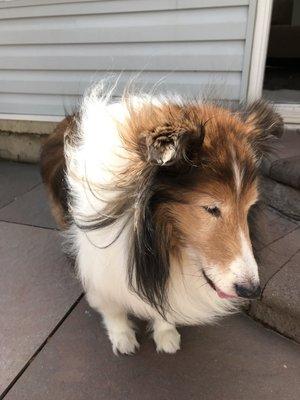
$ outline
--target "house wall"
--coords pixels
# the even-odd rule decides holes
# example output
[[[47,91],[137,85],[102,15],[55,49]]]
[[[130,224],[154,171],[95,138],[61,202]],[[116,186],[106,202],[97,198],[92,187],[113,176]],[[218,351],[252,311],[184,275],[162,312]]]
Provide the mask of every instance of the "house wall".
[[[16,114],[26,117],[36,115],[59,116],[72,109],[87,86],[105,77],[119,80],[116,95],[132,80],[132,86],[148,90],[154,87],[156,92],[168,90],[196,96],[205,91],[213,96],[237,101],[246,96],[256,4],[256,0],[111,0],[104,1],[36,0],[0,1],[0,114]]]

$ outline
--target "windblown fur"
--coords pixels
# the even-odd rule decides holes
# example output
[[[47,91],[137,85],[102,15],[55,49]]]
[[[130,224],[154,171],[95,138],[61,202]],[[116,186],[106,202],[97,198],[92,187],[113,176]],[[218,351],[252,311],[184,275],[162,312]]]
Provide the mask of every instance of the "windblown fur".
[[[84,98],[79,113],[64,120],[44,147],[42,153],[42,174],[50,195],[53,210],[61,226],[66,230],[77,260],[79,275],[87,293],[90,304],[102,313],[114,351],[126,353],[133,351],[137,344],[134,333],[126,317],[127,312],[154,321],[154,337],[158,350],[173,352],[180,346],[175,324],[197,324],[209,322],[236,309],[238,302],[235,289],[240,297],[249,297],[249,286],[258,285],[257,267],[252,253],[247,220],[248,209],[257,201],[257,171],[259,160],[266,151],[269,138],[282,132],[282,119],[262,100],[234,111],[206,102],[186,101],[177,97],[155,98],[148,96],[125,96],[120,102],[112,102],[110,96],[94,88]],[[167,330],[171,330],[170,336],[161,336]]]
[[[64,144],[66,136],[75,130],[76,122],[75,115],[65,118],[58,126],[42,147],[40,165],[43,181],[48,191],[49,198],[51,205],[52,212],[58,225],[63,229],[67,227],[69,218],[67,185],[66,178],[66,166],[64,150]]]

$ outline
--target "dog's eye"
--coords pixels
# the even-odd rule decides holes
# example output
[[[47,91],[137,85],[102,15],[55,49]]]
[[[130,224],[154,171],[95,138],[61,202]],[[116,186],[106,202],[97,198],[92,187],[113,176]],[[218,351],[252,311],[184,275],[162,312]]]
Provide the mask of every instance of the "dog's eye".
[[[203,206],[203,207],[207,212],[216,217],[220,217],[221,216],[221,212],[219,208],[215,206],[211,207],[207,206]]]

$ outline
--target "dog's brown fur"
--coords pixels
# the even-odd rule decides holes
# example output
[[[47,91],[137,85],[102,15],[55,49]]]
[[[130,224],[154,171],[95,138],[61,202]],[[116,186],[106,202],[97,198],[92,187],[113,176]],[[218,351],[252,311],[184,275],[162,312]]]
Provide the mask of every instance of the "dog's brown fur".
[[[66,164],[64,152],[64,143],[66,134],[72,135],[75,129],[76,123],[75,115],[67,117],[59,123],[52,135],[45,142],[42,147],[40,162],[41,172],[42,178],[47,190],[50,202],[52,213],[58,225],[62,229],[67,229],[69,217],[68,204],[67,186],[65,180]]]
[[[249,208],[257,200],[257,182],[256,178],[258,162],[267,149],[268,138],[282,132],[282,119],[266,103],[259,101],[236,112],[211,104],[170,102],[158,106],[147,103],[137,110],[128,103],[129,118],[117,127],[129,157],[127,168],[119,172],[109,188],[116,193],[114,199],[106,205],[105,209],[81,221],[77,218],[75,222],[80,229],[97,230],[109,226],[122,216],[129,215],[133,222],[130,258],[128,265],[129,282],[139,295],[159,310],[163,309],[165,290],[169,275],[170,257],[180,256],[180,248],[188,244],[200,249],[203,257],[225,268],[240,252],[240,227],[246,240],[250,242],[247,219]],[[42,174],[49,193],[53,212],[60,227],[65,229],[70,221],[65,174],[66,165],[64,151],[64,143],[66,139],[75,147],[77,116],[70,116],[63,121],[43,147],[41,158]],[[213,218],[208,209],[217,205],[222,209],[222,218]],[[100,196],[102,188],[95,182],[86,182]],[[214,240],[214,246],[209,245]]]
[[[227,154],[229,148],[227,142],[236,149],[237,163],[242,164],[245,171],[242,182],[244,186],[253,181],[256,170],[253,157],[248,156],[254,152],[258,159],[265,150],[266,138],[282,131],[282,122],[280,118],[274,119],[275,114],[266,103],[259,101],[235,114],[229,110],[209,104],[194,104],[182,106],[177,104],[171,104],[160,107],[148,105],[137,112],[128,104],[130,117],[124,125],[120,126],[120,133],[123,137],[124,143],[132,156],[132,161],[128,169],[120,175],[119,187],[129,190],[135,186],[136,178],[147,164],[163,164],[162,158],[167,149],[174,146],[176,158],[169,160],[169,164],[180,164],[181,169],[184,165],[183,160],[191,165],[201,165],[201,169],[207,180],[214,180],[217,172],[222,170],[222,179],[228,165],[227,160],[233,156]],[[43,145],[41,155],[41,171],[44,184],[47,188],[54,217],[60,228],[65,229],[68,225],[69,216],[65,173],[66,165],[64,151],[64,141],[76,137],[76,122],[79,116],[75,114],[65,118],[57,127],[51,136]],[[125,206],[116,207],[112,207],[119,210]],[[205,128],[205,141],[203,145],[204,137]]]

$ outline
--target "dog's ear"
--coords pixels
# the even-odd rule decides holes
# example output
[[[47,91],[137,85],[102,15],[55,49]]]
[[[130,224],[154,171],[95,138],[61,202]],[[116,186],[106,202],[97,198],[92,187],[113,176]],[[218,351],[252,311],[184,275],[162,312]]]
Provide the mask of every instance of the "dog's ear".
[[[197,164],[195,157],[199,156],[199,149],[201,148],[205,134],[204,125],[199,125],[194,131],[187,131],[186,129],[166,124],[167,125],[156,127],[154,131],[149,131],[141,133],[141,142],[140,142],[144,160],[153,164],[164,166],[168,166],[181,163]]]
[[[276,112],[274,110],[271,104],[263,100],[258,100],[246,106],[241,110],[241,118],[249,128],[248,135],[248,139],[253,147],[258,159],[267,154],[272,150],[272,139],[280,137],[283,132],[284,126],[282,117]]]

